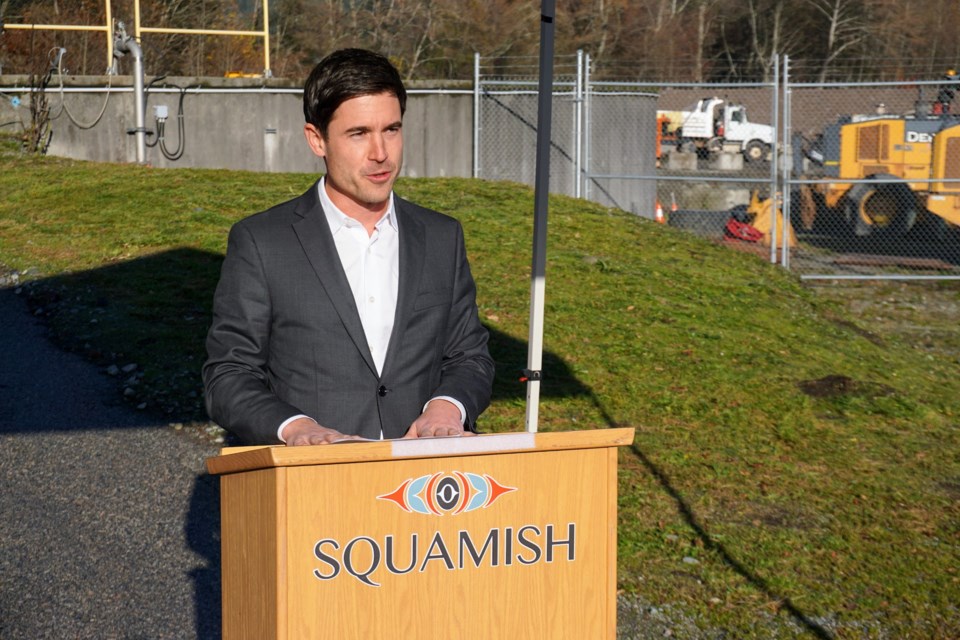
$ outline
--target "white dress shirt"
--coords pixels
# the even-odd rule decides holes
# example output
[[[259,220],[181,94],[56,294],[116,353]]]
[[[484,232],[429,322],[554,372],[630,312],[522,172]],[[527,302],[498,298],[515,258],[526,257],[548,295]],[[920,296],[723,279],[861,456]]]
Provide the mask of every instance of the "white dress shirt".
[[[387,211],[376,224],[372,234],[368,234],[363,224],[340,211],[330,199],[324,187],[325,179],[321,179],[319,187],[321,204],[356,304],[370,351],[379,375],[382,370],[393,326],[396,308],[399,277],[399,239],[397,221],[392,197]]]
[[[399,283],[399,228],[392,195],[386,212],[376,224],[373,233],[369,235],[362,223],[346,215],[330,200],[325,188],[325,177],[318,182],[319,198],[341,262],[352,292],[372,357],[378,373],[381,374],[394,323]],[[465,409],[459,401],[442,395],[436,399],[449,400],[460,409],[461,422],[465,421]],[[282,432],[285,426],[293,420],[306,416],[298,415],[287,419],[278,428],[278,436],[283,442]]]

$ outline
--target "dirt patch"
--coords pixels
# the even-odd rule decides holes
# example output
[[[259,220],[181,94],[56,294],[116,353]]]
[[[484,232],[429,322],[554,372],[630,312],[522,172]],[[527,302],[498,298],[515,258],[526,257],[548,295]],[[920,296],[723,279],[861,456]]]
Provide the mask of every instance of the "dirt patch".
[[[811,380],[799,381],[797,385],[803,393],[811,397],[822,398],[830,398],[844,396],[860,396],[879,397],[893,395],[896,391],[888,386],[880,384],[859,382],[847,376],[841,375],[829,375],[822,378]]]
[[[960,478],[949,480],[938,483],[938,487],[949,497],[953,500],[960,501]]]
[[[838,375],[831,375],[819,379],[802,381],[797,384],[802,392],[811,397],[835,397],[845,395],[851,392],[856,384],[854,380],[846,376]]]
[[[834,317],[828,318],[836,325],[852,331],[856,333],[870,342],[877,346],[884,346],[884,341],[877,335],[861,327],[855,323],[850,321]]]
[[[761,505],[755,504],[750,506],[743,515],[746,522],[756,526],[770,528],[805,530],[814,526],[814,519],[807,515],[795,509],[789,509],[775,505]]]

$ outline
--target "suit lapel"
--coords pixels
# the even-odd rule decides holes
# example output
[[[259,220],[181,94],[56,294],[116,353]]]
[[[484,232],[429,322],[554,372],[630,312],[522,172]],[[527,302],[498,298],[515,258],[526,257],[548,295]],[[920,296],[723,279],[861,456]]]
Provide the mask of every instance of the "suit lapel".
[[[395,197],[395,210],[399,232],[399,275],[397,305],[393,327],[383,369],[384,373],[389,372],[396,359],[400,341],[405,332],[420,285],[426,247],[425,232],[421,220],[413,215],[408,204],[402,199]]]
[[[372,371],[376,374],[376,368],[374,364],[351,290],[338,255],[330,229],[319,201],[317,190],[317,183],[299,199],[295,211],[301,217],[293,226],[302,247],[314,271],[351,339]],[[403,270],[401,265],[401,282]]]

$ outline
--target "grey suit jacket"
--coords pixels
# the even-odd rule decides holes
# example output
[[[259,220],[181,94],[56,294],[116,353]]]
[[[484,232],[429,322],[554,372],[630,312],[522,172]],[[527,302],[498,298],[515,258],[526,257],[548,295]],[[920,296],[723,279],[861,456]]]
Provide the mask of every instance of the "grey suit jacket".
[[[208,358],[203,368],[206,405],[210,418],[248,443],[277,444],[277,428],[286,419],[301,412],[317,420],[321,425],[369,438],[402,436],[430,398],[443,395],[458,399],[466,408],[468,429],[489,403],[494,367],[487,348],[488,333],[479,322],[475,298],[475,285],[468,266],[461,225],[452,218],[397,198],[395,204],[400,235],[398,299],[394,325],[381,376],[377,374],[351,291],[322,210],[315,185],[304,195],[236,223],[230,231],[227,252],[214,298],[213,319],[206,342]]]

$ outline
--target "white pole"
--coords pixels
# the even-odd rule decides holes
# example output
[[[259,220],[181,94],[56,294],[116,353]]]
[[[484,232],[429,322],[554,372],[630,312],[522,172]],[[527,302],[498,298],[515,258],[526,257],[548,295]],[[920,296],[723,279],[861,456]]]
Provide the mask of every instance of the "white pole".
[[[549,186],[549,168],[552,104],[555,0],[542,0],[537,134],[533,254],[527,370],[525,374],[527,381],[527,399],[526,432],[538,431],[539,405],[543,342],[547,218]]]

